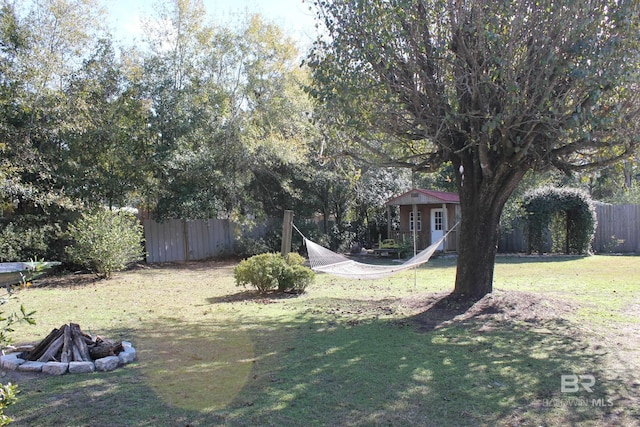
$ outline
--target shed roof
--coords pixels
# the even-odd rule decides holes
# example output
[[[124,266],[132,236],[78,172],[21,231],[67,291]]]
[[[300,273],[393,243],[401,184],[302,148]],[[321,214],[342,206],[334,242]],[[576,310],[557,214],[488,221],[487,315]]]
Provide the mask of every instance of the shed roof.
[[[425,204],[440,204],[444,203],[453,204],[460,204],[459,194],[455,193],[415,188],[387,201],[384,205],[402,205]]]

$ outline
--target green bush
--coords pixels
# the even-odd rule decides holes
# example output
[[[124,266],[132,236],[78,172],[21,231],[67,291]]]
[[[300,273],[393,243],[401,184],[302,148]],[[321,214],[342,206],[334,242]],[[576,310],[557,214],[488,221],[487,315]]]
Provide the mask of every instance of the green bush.
[[[278,279],[278,291],[281,292],[295,293],[299,294],[305,291],[307,286],[314,282],[315,277],[315,273],[309,268],[299,265],[287,265],[282,271],[280,276]]]
[[[242,237],[236,240],[235,249],[235,255],[242,257],[248,257],[264,253],[267,253],[272,251],[267,242],[262,238],[258,238]]]
[[[276,288],[277,284],[277,279],[286,265],[281,256],[273,253],[263,253],[252,257],[242,261],[234,268],[234,277],[238,286],[242,286],[251,285],[255,287],[259,293],[264,294]]]
[[[288,252],[286,259],[286,263],[290,266],[301,266],[305,263],[306,259],[301,255],[295,252],[290,252],[289,254]]]
[[[102,278],[109,278],[113,272],[122,270],[128,265],[141,259],[144,254],[142,246],[143,234],[143,228],[138,219],[132,214],[120,211],[111,211],[103,209],[92,213],[86,213],[78,220],[69,226],[69,233],[74,241],[73,245],[66,249],[72,260],[88,268]]]
[[[273,253],[264,253],[252,257],[242,261],[234,268],[234,275],[237,286],[243,286],[250,285],[256,288],[259,293],[265,294],[274,290],[281,292],[289,292],[302,293],[308,285],[312,283],[315,277],[314,272],[310,269],[303,266],[304,258],[298,254],[294,253],[289,253],[285,260],[281,255]]]
[[[41,259],[59,259],[59,254],[55,253],[55,242],[61,238],[62,234],[59,224],[37,224],[29,223],[25,225],[15,222],[0,225],[0,262],[14,262],[25,261],[36,258]]]

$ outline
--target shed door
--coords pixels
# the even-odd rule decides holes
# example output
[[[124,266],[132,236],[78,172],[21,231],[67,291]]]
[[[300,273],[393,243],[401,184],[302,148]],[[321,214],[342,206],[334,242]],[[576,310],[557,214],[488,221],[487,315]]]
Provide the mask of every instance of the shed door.
[[[440,208],[435,209],[431,209],[431,244],[434,243],[444,236],[444,209]],[[444,245],[442,242],[437,249],[439,250],[443,250]]]

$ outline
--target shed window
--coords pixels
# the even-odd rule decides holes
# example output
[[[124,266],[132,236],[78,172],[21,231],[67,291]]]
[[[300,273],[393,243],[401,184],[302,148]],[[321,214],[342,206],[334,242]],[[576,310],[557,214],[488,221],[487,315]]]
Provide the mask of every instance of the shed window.
[[[421,211],[417,210],[417,227],[416,231],[420,232],[422,230],[421,223]],[[410,211],[409,213],[410,231],[414,231],[414,211]]]
[[[433,213],[433,230],[438,231],[440,231],[444,230],[444,226],[443,219],[444,214],[443,210],[434,210]]]

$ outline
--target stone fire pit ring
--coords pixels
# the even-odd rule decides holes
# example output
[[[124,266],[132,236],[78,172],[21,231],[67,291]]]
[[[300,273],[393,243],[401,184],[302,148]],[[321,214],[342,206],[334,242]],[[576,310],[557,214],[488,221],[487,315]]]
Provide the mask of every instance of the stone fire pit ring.
[[[0,356],[0,368],[8,370],[26,372],[45,373],[51,375],[63,375],[67,373],[75,374],[80,373],[89,373],[98,371],[102,372],[111,371],[130,363],[136,360],[137,354],[135,349],[130,342],[122,341],[123,350],[117,355],[106,356],[92,361],[72,361],[67,363],[52,361],[45,362],[31,361],[27,361],[21,357],[23,352],[10,353]]]

